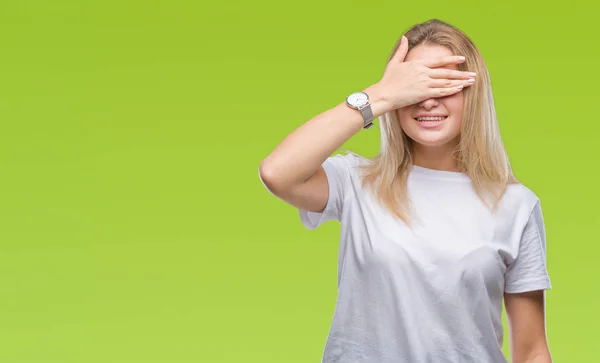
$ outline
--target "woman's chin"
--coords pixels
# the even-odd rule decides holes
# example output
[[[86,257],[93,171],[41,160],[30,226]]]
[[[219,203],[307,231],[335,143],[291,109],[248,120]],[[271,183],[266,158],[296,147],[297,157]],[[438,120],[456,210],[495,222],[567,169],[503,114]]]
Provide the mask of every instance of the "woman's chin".
[[[447,137],[450,135],[437,135],[429,133],[426,135],[418,135],[411,139],[415,142],[423,146],[429,147],[456,146],[457,142],[456,143],[457,138]]]
[[[418,126],[413,123],[402,123],[401,125],[406,135],[415,142],[421,145],[428,147],[454,146],[458,143],[460,132],[460,126],[450,122],[443,121],[441,124],[435,127],[431,126],[425,127],[418,125]]]

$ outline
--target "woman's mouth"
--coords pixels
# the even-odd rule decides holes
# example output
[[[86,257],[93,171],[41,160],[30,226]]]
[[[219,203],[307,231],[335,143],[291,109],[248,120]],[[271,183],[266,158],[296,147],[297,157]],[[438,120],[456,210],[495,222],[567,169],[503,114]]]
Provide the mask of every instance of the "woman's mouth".
[[[442,122],[449,116],[428,116],[424,117],[418,117],[415,119],[419,124],[421,127],[428,128],[435,128],[442,124]]]

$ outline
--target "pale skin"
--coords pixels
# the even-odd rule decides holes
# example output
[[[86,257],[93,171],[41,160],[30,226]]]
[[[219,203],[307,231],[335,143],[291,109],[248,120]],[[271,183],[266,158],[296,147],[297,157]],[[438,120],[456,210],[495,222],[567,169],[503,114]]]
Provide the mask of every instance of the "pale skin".
[[[413,164],[428,168],[439,170],[458,171],[458,165],[451,152],[459,143],[464,100],[464,93],[461,91],[444,97],[429,98],[419,103],[397,109],[396,114],[404,132],[414,141],[412,150]],[[445,47],[433,45],[421,45],[412,49],[407,55],[404,61],[421,60],[452,55],[451,51]],[[449,116],[437,128],[423,128],[415,117],[430,114]],[[439,68],[457,70],[457,64],[450,64]]]
[[[512,294],[504,293],[504,303],[509,325],[509,332],[511,359],[513,363],[552,363],[551,353],[548,346],[545,328],[545,318],[544,295],[544,291],[534,291],[530,292]]]
[[[408,53],[408,42],[403,38],[400,48],[388,65],[381,80],[363,90],[369,95],[374,118],[386,113],[396,111],[403,130],[414,141],[413,160],[416,165],[439,170],[457,171],[458,167],[450,152],[459,140],[463,103],[462,89],[473,84],[476,74],[459,71],[456,65],[464,61],[444,47],[424,45],[417,46]],[[327,177],[321,165],[333,153],[363,128],[363,120],[361,114],[342,103],[316,116],[303,124],[286,137],[263,161],[259,168],[260,176],[267,187],[276,196],[293,207],[315,212],[322,212],[327,204],[329,191]],[[545,312],[543,291],[503,295],[508,321],[512,363],[552,363],[545,332]],[[424,129],[414,118],[421,113],[438,113],[448,117],[438,129]]]

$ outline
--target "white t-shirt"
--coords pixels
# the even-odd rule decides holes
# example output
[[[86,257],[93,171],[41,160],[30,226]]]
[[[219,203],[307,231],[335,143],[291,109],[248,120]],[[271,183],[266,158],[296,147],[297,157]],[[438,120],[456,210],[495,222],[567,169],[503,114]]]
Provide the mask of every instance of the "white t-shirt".
[[[323,363],[507,363],[503,351],[502,300],[504,292],[513,293],[552,288],[546,266],[544,225],[539,200],[534,193],[522,184],[510,185],[495,215],[486,207],[476,194],[467,175],[456,172],[442,171],[413,166],[408,179],[408,190],[417,224],[411,229],[391,216],[361,185],[358,173],[354,168],[362,159],[350,154],[331,156],[323,164],[329,183],[329,199],[323,214],[300,210],[300,216],[305,228],[313,229],[329,219],[341,221],[338,269],[338,295],[335,311],[323,353]]]

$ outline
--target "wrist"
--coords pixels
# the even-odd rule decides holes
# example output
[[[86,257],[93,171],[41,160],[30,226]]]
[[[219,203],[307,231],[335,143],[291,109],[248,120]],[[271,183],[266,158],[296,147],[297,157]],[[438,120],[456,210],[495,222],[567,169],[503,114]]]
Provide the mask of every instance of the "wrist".
[[[392,106],[386,96],[381,90],[378,84],[375,84],[370,86],[363,90],[368,96],[374,118],[376,118],[386,113],[395,110]]]

